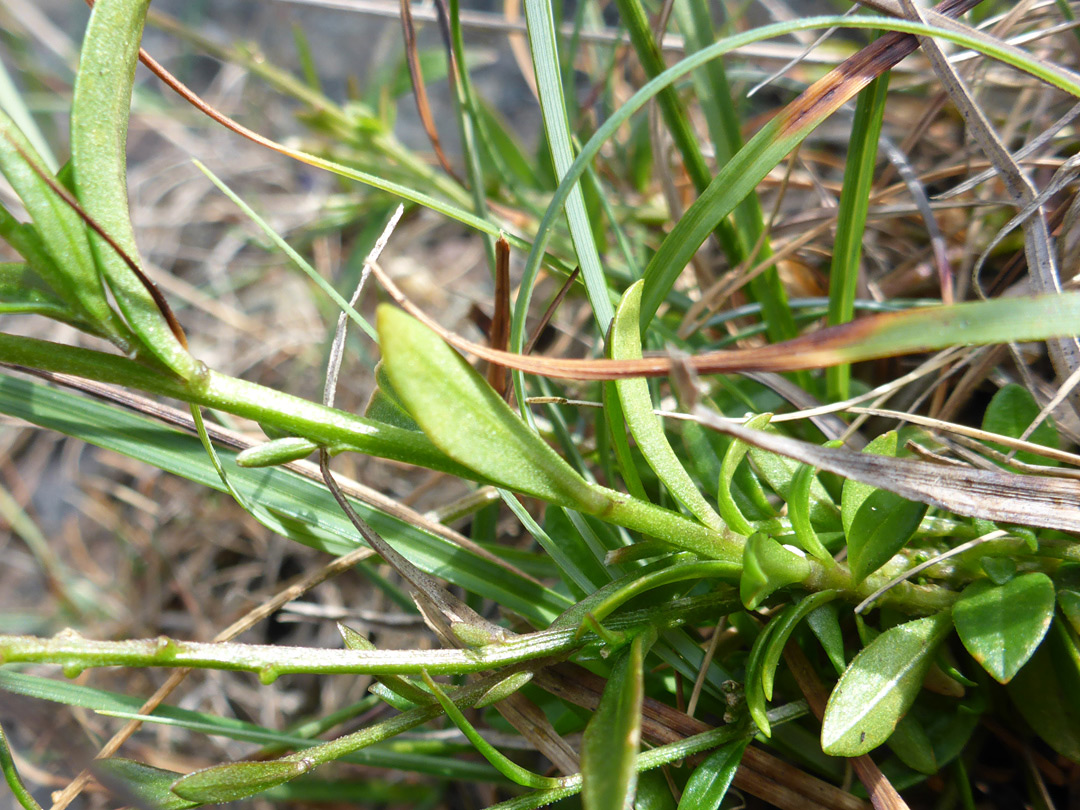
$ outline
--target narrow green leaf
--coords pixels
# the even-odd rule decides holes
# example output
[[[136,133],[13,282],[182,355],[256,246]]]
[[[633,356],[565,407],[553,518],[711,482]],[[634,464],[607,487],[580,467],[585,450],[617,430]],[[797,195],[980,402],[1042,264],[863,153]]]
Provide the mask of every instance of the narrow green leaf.
[[[795,477],[802,465],[795,460],[752,446],[749,451],[750,460],[761,477],[770,487],[786,501],[790,501]],[[810,482],[809,507],[809,518],[820,526],[831,527],[838,525],[837,508],[822,484],[815,478]],[[776,428],[767,428],[768,432],[777,433]]]
[[[71,121],[71,157],[77,197],[83,209],[133,261],[138,261],[138,250],[130,218],[126,182],[126,143],[131,96],[144,19],[151,0],[99,0],[92,10],[81,52],[72,102]],[[104,275],[122,313],[143,344],[163,363],[186,380],[198,377],[205,369],[180,343],[146,285],[99,233],[89,233],[99,271]]]
[[[718,810],[730,787],[749,740],[745,738],[731,743],[721,748],[712,754],[700,765],[694,771],[687,783],[678,806],[678,810]]]
[[[904,547],[914,534],[928,509],[926,504],[910,501],[890,492],[848,479],[843,488],[841,511],[847,539],[849,563],[855,582],[860,582],[887,562]],[[896,457],[898,437],[894,430],[873,440],[862,452]]]
[[[833,590],[825,590],[810,595],[802,599],[798,603],[788,606],[769,623],[777,626],[770,636],[768,645],[764,650],[762,662],[762,684],[766,698],[772,701],[775,673],[785,646],[798,624],[806,617],[818,608],[830,602],[838,596],[838,592]]]
[[[1028,663],[1007,686],[1008,695],[1032,729],[1056,751],[1074,762],[1080,762],[1080,651],[1077,634],[1064,622],[1055,622],[1045,641]]]
[[[574,160],[574,151],[566,112],[552,4],[543,0],[525,0],[524,5],[531,52],[546,135],[557,179],[561,180],[568,172]],[[581,185],[575,180],[570,182],[566,199],[566,215],[588,297],[601,332],[606,333],[614,315],[604,273],[593,237]]]
[[[748,610],[754,610],[775,590],[803,581],[811,572],[810,565],[804,557],[782,546],[775,540],[760,532],[751,535],[745,546],[743,558],[743,572],[740,584],[740,597]]]
[[[842,674],[846,668],[847,664],[844,648],[843,634],[839,621],[838,612],[834,604],[825,604],[809,614],[807,618],[807,623],[821,644],[830,662],[838,675]]]
[[[540,789],[549,789],[561,786],[562,779],[542,776],[519,766],[496,749],[479,734],[462,712],[425,670],[423,676],[425,683],[434,695],[447,715],[464,734],[472,744],[496,769],[510,780],[523,786]]]
[[[43,810],[23,784],[15,765],[6,735],[1,725],[0,727],[0,769],[13,796],[25,810]]]
[[[854,316],[854,306],[865,227],[890,75],[887,71],[873,80],[858,96],[849,143],[843,185],[837,215],[837,225],[830,271],[828,325],[836,325],[851,321]],[[828,401],[846,400],[850,394],[850,364],[842,364],[826,369]]]
[[[639,634],[633,640],[629,648],[620,653],[614,665],[596,712],[586,728],[582,745],[582,793],[585,810],[629,810],[633,807],[637,775],[635,764],[640,746],[641,726],[641,708],[644,691],[643,664],[645,648],[645,634]]]
[[[767,708],[762,675],[763,669],[764,653],[777,626],[775,621],[770,621],[762,630],[754,641],[747,659],[744,689],[744,696],[750,716],[759,731],[767,737],[771,736],[771,726],[767,714]]]
[[[1042,642],[1053,620],[1055,601],[1055,588],[1049,577],[1043,573],[1031,572],[1016,577],[1001,586],[984,580],[975,582],[968,586],[953,607],[953,618],[959,637],[971,655],[1000,683],[1008,683],[1027,662]]]
[[[1041,409],[1027,389],[1017,384],[1008,384],[1000,389],[993,397],[985,412],[982,425],[984,430],[1018,439],[1027,429],[1039,414]],[[1047,417],[1027,438],[1031,442],[1055,449],[1059,448],[1059,436],[1051,418]],[[1057,461],[1042,457],[1028,451],[1020,451],[1015,454],[1018,460],[1031,464],[1040,464],[1050,466],[1057,466]],[[994,443],[990,445],[1002,452],[1008,452],[1010,448]]]
[[[84,224],[77,215],[35,171],[31,164],[46,172],[43,162],[4,112],[0,109],[0,169],[18,195],[33,224],[21,224],[0,205],[0,234],[23,256],[50,287],[70,306],[123,351],[132,351],[137,344],[136,338],[110,306],[100,277],[97,271]]]
[[[809,465],[802,465],[795,474],[790,485],[788,504],[788,513],[799,545],[802,549],[828,565],[832,565],[833,557],[821,542],[811,522],[811,498],[813,486],[816,481],[816,469]],[[841,442],[826,442],[824,446],[840,446]]]
[[[224,487],[197,438],[120,408],[37,383],[0,374],[0,412],[5,413],[115,451],[215,489]],[[470,591],[499,602],[542,625],[566,609],[569,600],[468,551],[448,539],[432,535],[405,520],[390,516],[366,503],[354,502],[354,508],[379,534],[394,538],[395,547],[423,571],[447,578]],[[232,484],[248,499],[281,516],[291,539],[339,556],[357,548],[355,530],[322,484],[280,468],[246,469],[236,466],[229,453],[220,453]]]
[[[664,432],[663,424],[653,411],[653,404],[647,381],[641,377],[615,381],[626,422],[639,448],[654,471],[671,493],[686,509],[703,523],[718,531],[725,530],[724,521],[709,505],[673,450]],[[616,312],[612,327],[610,346],[611,357],[617,360],[642,358],[641,334],[639,327],[640,304],[643,282],[638,281],[627,289]]]
[[[170,787],[171,791],[182,799],[203,803],[221,803],[251,796],[302,775],[311,769],[311,763],[303,761],[277,761],[262,762],[239,762],[220,765],[196,771],[176,779]]]
[[[933,660],[934,652],[951,628],[951,616],[947,611],[896,626],[882,633],[858,654],[841,677],[829,699],[823,720],[821,736],[822,750],[829,755],[852,757],[866,753],[884,742],[914,701]]]
[[[538,497],[554,504],[594,512],[603,508],[606,498],[594,490],[549,446],[518,417],[488,383],[434,332],[397,308],[385,304],[378,309],[377,325],[386,371],[397,393],[430,440],[443,452],[486,478],[510,489]]]
[[[257,468],[274,466],[305,458],[318,449],[318,445],[313,441],[297,437],[284,437],[250,447],[241,452],[237,455],[236,462],[240,467],[251,468]]]
[[[171,786],[182,774],[149,766],[133,760],[121,758],[110,758],[93,762],[92,770],[96,778],[117,795],[138,806],[155,810],[184,810],[202,805],[203,801],[183,799],[171,790]]]
[[[718,483],[718,508],[724,520],[733,531],[749,536],[754,530],[736,503],[733,492],[736,472],[750,447],[746,443],[736,439],[730,442],[722,460]],[[763,413],[750,418],[745,424],[754,429],[764,429],[773,414]]]

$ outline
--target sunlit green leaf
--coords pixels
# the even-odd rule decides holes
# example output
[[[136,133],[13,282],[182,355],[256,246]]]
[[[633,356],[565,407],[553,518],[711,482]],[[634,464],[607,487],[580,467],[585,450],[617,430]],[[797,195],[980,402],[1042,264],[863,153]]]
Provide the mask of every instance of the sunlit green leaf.
[[[756,533],[749,538],[745,547],[743,559],[743,573],[740,583],[740,597],[747,609],[755,609],[775,590],[800,582],[810,574],[810,567],[806,559],[798,553],[783,547],[775,540],[762,533]]]
[[[647,381],[641,377],[615,381],[615,385],[618,392],[626,422],[640,450],[653,470],[675,498],[692,514],[707,525],[718,530],[724,530],[725,523],[706,501],[670,445],[659,417],[655,415]],[[611,331],[610,352],[613,359],[636,359],[642,356],[641,336],[639,323],[642,282],[638,281],[627,289],[616,312]],[[733,530],[746,534],[750,532],[733,526]]]
[[[968,586],[953,607],[953,618],[959,637],[972,656],[1000,683],[1008,683],[1031,657],[1042,642],[1053,620],[1055,601],[1055,588],[1049,577],[1042,573],[1032,572],[1015,577],[1001,586],[987,581],[978,581]]]
[[[824,716],[821,735],[822,749],[829,755],[853,757],[866,753],[884,742],[913,702],[932,663],[935,650],[952,627],[950,613],[944,612],[893,627],[881,634],[855,657],[832,692]]]
[[[856,582],[860,582],[887,562],[912,538],[928,508],[926,504],[910,501],[892,493],[849,479],[844,483],[841,511],[847,540],[849,564]],[[895,456],[897,451],[897,433],[890,431],[871,442],[863,452]]]

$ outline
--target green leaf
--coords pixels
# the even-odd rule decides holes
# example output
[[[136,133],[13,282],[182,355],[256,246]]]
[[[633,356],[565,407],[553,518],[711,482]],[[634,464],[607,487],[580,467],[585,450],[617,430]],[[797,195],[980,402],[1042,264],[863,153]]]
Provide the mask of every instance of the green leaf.
[[[1074,631],[1080,633],[1080,592],[1073,590],[1062,590],[1057,593],[1057,598],[1063,614],[1072,627]]]
[[[762,533],[756,533],[747,540],[743,557],[743,573],[740,583],[740,597],[747,609],[754,610],[775,590],[803,581],[811,572],[810,565],[805,558],[782,546],[775,540]]]
[[[548,143],[557,178],[561,181],[567,174],[574,160],[574,151],[568,122],[558,54],[557,41],[552,4],[543,0],[525,0],[524,6],[538,94]],[[581,184],[571,180],[566,199],[566,215],[575,251],[581,268],[583,280],[593,312],[601,331],[606,333],[613,316],[606,279],[593,237]]]
[[[1029,662],[1007,686],[1009,696],[1032,729],[1056,751],[1075,762],[1080,762],[1080,652],[1077,635],[1065,622],[1055,622],[1045,641]]]
[[[751,718],[760,732],[767,737],[771,736],[771,725],[768,718],[762,673],[764,652],[777,626],[774,620],[768,624],[758,635],[754,642],[747,659],[744,693],[747,708]]]
[[[860,582],[887,562],[911,539],[929,508],[926,504],[910,501],[890,492],[848,479],[843,487],[841,512],[847,538],[849,565],[856,583]],[[896,456],[898,438],[895,431],[890,431],[871,442],[863,451],[880,455]]]
[[[932,743],[921,723],[912,715],[908,714],[901,718],[886,744],[904,764],[920,773],[929,775],[937,772],[938,765]]]
[[[881,634],[856,656],[840,679],[830,697],[824,715],[821,736],[822,750],[828,755],[852,757],[866,753],[886,741],[900,720],[914,701],[930,666],[936,649],[952,627],[950,613],[945,612],[893,627]]]
[[[448,716],[465,735],[472,744],[494,767],[508,779],[523,786],[541,789],[554,788],[561,786],[561,779],[542,776],[519,766],[496,749],[479,734],[463,713],[443,690],[430,676],[427,672],[422,671],[424,681]]]
[[[957,633],[969,653],[1000,683],[1008,683],[1027,662],[1042,642],[1053,620],[1055,601],[1055,588],[1049,577],[1041,573],[1033,572],[1018,576],[1003,585],[996,585],[987,581],[976,581],[966,588],[952,610]]]
[[[120,348],[129,351],[136,347],[136,338],[110,306],[93,258],[85,226],[79,217],[38,174],[34,167],[48,175],[43,162],[11,120],[0,109],[0,169],[18,195],[33,223],[21,224],[0,205],[0,233],[30,264],[52,289],[77,313]]]
[[[821,542],[811,522],[811,498],[813,486],[817,481],[815,468],[809,465],[801,465],[792,479],[787,503],[789,517],[799,545],[804,550],[830,566],[834,563],[833,557]],[[843,444],[839,441],[825,442],[824,447],[837,447]]]
[[[220,803],[248,797],[300,776],[312,769],[312,763],[304,760],[296,761],[277,760],[264,762],[240,762],[223,764],[196,771],[176,779],[169,788],[182,799],[203,803]]]
[[[734,481],[738,467],[750,448],[746,443],[736,439],[730,442],[722,460],[718,484],[718,508],[723,518],[732,530],[748,536],[754,532],[753,527],[746,518],[735,501],[733,493]],[[746,421],[746,426],[755,429],[763,429],[771,419],[772,413],[761,413]]]
[[[803,619],[820,607],[830,602],[838,596],[838,592],[833,590],[824,590],[808,596],[793,605],[788,606],[770,622],[777,627],[770,636],[768,645],[764,652],[762,668],[762,683],[766,699],[772,700],[775,674],[783,650],[796,627]]]
[[[731,743],[721,748],[709,756],[693,773],[687,783],[678,806],[678,810],[718,810],[730,786],[749,740],[745,738]]]
[[[791,499],[795,477],[803,465],[799,462],[756,447],[750,447],[749,454],[755,468],[768,485],[787,502]],[[820,526],[829,527],[837,526],[837,509],[832,499],[819,480],[815,476],[810,483],[809,508],[809,518]],[[769,432],[779,432],[770,427]]]
[[[846,669],[847,663],[844,649],[843,634],[839,622],[838,612],[834,604],[825,604],[808,615],[807,622],[813,633],[817,637],[830,661],[839,676]]]
[[[1013,438],[1019,438],[1039,414],[1041,409],[1027,389],[1017,384],[1008,384],[1000,389],[993,397],[985,412],[982,425],[984,430]],[[1058,433],[1051,419],[1047,417],[1031,434],[1027,440],[1049,448],[1058,449],[1060,444]],[[1049,466],[1057,466],[1057,462],[1037,455],[1028,451],[1020,451],[1015,454],[1018,460],[1031,464],[1039,464]],[[991,446],[1002,452],[1009,452],[1009,448],[999,444],[990,442]]]
[[[154,810],[183,810],[199,806],[203,801],[185,799],[172,792],[171,785],[182,775],[176,772],[155,768],[133,760],[122,758],[109,758],[97,761],[91,766],[95,777],[113,792],[133,804]]]
[[[603,508],[607,499],[592,489],[556,452],[511,411],[508,405],[462,357],[426,326],[394,306],[381,305],[376,316],[385,369],[396,392],[429,439],[448,456],[502,486],[561,505],[593,513]]]
[[[126,143],[131,95],[144,21],[150,0],[99,0],[93,7],[82,47],[72,101],[71,122],[71,162],[74,173],[76,195],[83,209],[132,261],[138,262],[138,250],[129,213],[126,180]],[[195,378],[205,369],[181,344],[145,283],[97,232],[88,234],[98,266],[128,323],[143,343],[155,356],[185,380]]]
[[[706,525],[719,531],[725,528],[724,522],[704,498],[669,443],[660,418],[655,414],[647,380],[643,378],[629,378],[615,382],[627,424],[642,453],[653,470],[675,498],[692,514]],[[641,336],[639,322],[642,282],[638,281],[627,289],[616,312],[612,327],[610,346],[611,357],[617,360],[642,358]],[[747,535],[751,532],[732,527],[737,532]]]
[[[635,765],[640,746],[641,726],[641,708],[644,691],[643,664],[645,649],[645,634],[638,634],[627,649],[619,654],[596,711],[585,730],[582,745],[582,793],[585,810],[630,810],[633,806],[637,776]]]

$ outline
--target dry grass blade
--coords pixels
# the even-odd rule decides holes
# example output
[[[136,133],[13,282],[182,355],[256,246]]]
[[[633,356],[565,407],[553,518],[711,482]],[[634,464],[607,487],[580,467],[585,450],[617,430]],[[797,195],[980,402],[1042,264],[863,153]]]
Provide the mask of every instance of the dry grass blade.
[[[444,171],[460,183],[442,147],[436,126],[432,116],[419,56],[416,33],[411,8],[410,0],[400,0],[400,14],[407,64],[420,121],[438,160]]]
[[[1015,475],[994,470],[962,469],[929,462],[854,452],[849,450],[823,447],[731,423],[698,404],[691,414],[701,424],[751,445],[896,494],[907,499],[936,506],[957,514],[989,520],[1076,532],[1080,531],[1080,482],[1056,478]]]
[[[920,43],[945,90],[962,115],[973,137],[1001,177],[1010,196],[1025,215],[1022,220],[1028,266],[1035,289],[1040,292],[1058,292],[1062,289],[1048,224],[1038,196],[1030,181],[1024,176],[981,109],[975,102],[959,75],[938,46],[931,38],[919,37]],[[1052,362],[1060,378],[1065,380],[1080,366],[1080,341],[1075,338],[1063,338],[1048,341]],[[936,17],[927,13],[912,0],[898,0],[904,12],[911,20],[925,22],[930,19],[937,23]],[[1080,404],[1080,397],[1073,397],[1074,408]]]
[[[687,363],[699,374],[732,373],[751,371],[793,371],[938,349],[953,342],[990,343],[1002,339],[988,340],[977,336],[974,315],[978,310],[986,319],[987,311],[973,309],[977,306],[987,307],[997,301],[874,315],[848,324],[827,328],[780,343],[750,349],[709,352],[689,357]],[[624,360],[596,359],[566,359],[523,355],[495,350],[467,340],[444,328],[408,299],[385,272],[375,265],[372,271],[397,304],[460,351],[521,371],[558,379],[603,380],[667,376],[672,368],[668,357],[648,357]],[[1049,318],[1054,313],[1062,315],[1063,297],[1048,296],[1030,301],[1041,308],[1039,318]],[[1025,327],[1045,329],[1045,325],[1029,319]],[[949,342],[942,339],[949,333],[957,336]],[[1011,334],[1010,339],[1035,339]],[[1060,334],[1069,332],[1071,328],[1062,327]],[[1011,302],[1000,302],[1001,307],[1008,307]]]

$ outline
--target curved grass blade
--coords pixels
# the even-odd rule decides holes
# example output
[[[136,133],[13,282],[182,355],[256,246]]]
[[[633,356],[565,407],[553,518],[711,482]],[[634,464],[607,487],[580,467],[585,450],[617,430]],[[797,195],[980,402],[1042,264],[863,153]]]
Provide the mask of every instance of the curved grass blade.
[[[916,698],[937,647],[952,627],[951,614],[943,612],[933,616],[896,626],[878,636],[858,654],[848,667],[830,696],[823,720],[821,736],[822,750],[829,755],[851,757],[865,754],[885,741]]]
[[[184,379],[192,379],[206,369],[189,353],[159,301],[154,295],[147,279],[127,263],[139,255],[128,207],[126,180],[126,139],[133,82],[143,24],[150,0],[99,0],[92,11],[81,53],[72,102],[71,121],[71,149],[76,197],[88,217],[99,225],[123,255],[97,231],[89,235],[98,268],[105,277],[122,313],[145,347]]]
[[[720,531],[725,530],[725,523],[704,498],[668,442],[661,420],[653,413],[653,404],[648,384],[643,378],[616,381],[615,385],[618,392],[626,422],[640,450],[653,470],[675,498],[692,514],[706,525]],[[626,290],[617,310],[612,326],[610,344],[611,357],[616,360],[641,359],[642,351],[639,323],[642,282],[638,281]]]
[[[633,807],[637,777],[635,765],[640,746],[642,713],[641,709],[644,692],[643,668],[646,634],[637,634],[628,649],[622,652],[614,665],[596,712],[586,728],[582,744],[582,797],[585,810],[629,810]]]
[[[798,624],[813,611],[835,599],[839,595],[837,591],[825,590],[808,596],[787,608],[770,623],[777,626],[772,633],[762,659],[761,676],[765,698],[772,701],[775,673],[785,646]]]

